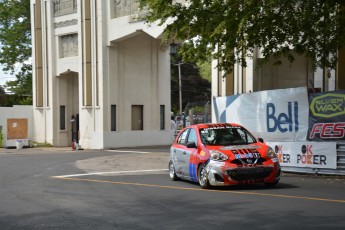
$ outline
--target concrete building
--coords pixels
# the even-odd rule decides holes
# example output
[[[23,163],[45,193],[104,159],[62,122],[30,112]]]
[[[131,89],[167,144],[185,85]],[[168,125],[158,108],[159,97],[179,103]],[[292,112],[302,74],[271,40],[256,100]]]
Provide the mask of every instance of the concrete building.
[[[136,0],[31,0],[33,49],[33,87],[34,141],[50,143],[54,146],[70,146],[73,140],[77,141],[82,148],[97,149],[134,146],[163,145],[171,143],[172,139],[170,129],[170,60],[168,46],[162,44],[161,38],[162,28],[146,25],[142,19],[142,14],[138,12],[138,4]]]

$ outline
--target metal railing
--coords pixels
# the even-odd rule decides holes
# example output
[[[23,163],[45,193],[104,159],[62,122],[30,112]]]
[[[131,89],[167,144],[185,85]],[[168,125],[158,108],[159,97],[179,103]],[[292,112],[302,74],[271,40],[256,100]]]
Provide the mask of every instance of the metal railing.
[[[344,171],[345,173],[345,143],[338,143],[337,146],[337,169],[340,170]]]

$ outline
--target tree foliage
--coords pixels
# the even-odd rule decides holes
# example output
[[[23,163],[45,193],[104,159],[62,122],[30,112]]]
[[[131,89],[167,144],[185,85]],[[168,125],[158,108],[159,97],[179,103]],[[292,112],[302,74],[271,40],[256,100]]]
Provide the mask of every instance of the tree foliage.
[[[7,90],[8,90],[19,96],[17,101],[15,101],[16,104],[27,105],[32,105],[32,76],[31,72],[32,66],[31,64],[23,64],[20,71],[16,74],[16,80],[6,82],[6,86]]]
[[[345,20],[343,7],[345,0],[222,0],[218,1],[210,0],[140,0],[141,7],[147,9],[146,21],[151,22],[158,22],[166,27],[165,36],[166,41],[170,39],[184,41],[181,52],[185,61],[205,60],[211,53],[213,58],[219,60],[219,68],[228,72],[232,71],[234,63],[239,63],[246,67],[246,57],[253,58],[254,49],[259,48],[264,56],[264,62],[268,62],[271,57],[276,58],[287,57],[290,61],[294,61],[294,54],[304,54],[312,60],[314,68],[320,67],[332,69],[336,68],[336,54],[338,49],[344,46],[345,41],[344,30]]]
[[[198,60],[197,65],[199,68],[200,73],[201,77],[209,81],[210,82],[211,82],[212,76],[211,77],[212,73],[212,69],[211,68],[212,64],[211,60],[206,60],[208,61],[199,61]]]
[[[32,75],[32,66],[29,60],[31,56],[31,32],[30,9],[30,0],[2,0],[0,3],[0,62],[3,67],[3,71],[15,74],[17,80],[5,83],[9,90],[21,97],[25,94],[32,94],[32,85],[31,81]]]
[[[30,11],[30,0],[4,0],[0,2],[0,36],[1,50],[0,63],[5,66],[4,71],[16,71],[16,64],[23,63],[28,60],[31,56],[31,34]]]
[[[5,92],[4,88],[0,85],[0,95],[4,95],[5,93]]]
[[[181,71],[181,79],[182,103],[182,109],[184,110],[188,104],[197,104],[202,106],[211,100],[211,82],[201,77],[200,70],[195,64],[191,63],[184,63],[180,65]],[[181,56],[174,56],[172,59],[173,61],[171,65],[171,103],[172,111],[178,113],[179,111],[179,82],[178,65],[175,63],[181,63]]]

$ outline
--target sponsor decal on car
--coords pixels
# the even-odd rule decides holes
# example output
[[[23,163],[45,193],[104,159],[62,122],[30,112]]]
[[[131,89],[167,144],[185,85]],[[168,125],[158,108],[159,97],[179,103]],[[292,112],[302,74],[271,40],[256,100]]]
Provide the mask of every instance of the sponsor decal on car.
[[[261,158],[261,157],[260,153],[246,153],[244,154],[235,154],[235,158],[237,159],[241,159],[254,158]]]

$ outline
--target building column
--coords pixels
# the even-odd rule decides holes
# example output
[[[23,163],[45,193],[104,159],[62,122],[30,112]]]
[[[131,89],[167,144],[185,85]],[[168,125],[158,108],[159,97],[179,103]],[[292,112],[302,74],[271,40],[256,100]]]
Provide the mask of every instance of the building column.
[[[43,107],[43,53],[42,48],[43,50],[42,35],[42,24],[41,17],[42,13],[41,6],[41,0],[35,2],[37,3],[34,6],[34,14],[35,42],[35,73],[36,95],[35,106],[38,107]]]
[[[81,21],[82,27],[82,61],[83,75],[82,74],[83,83],[82,81],[83,87],[83,106],[92,106],[92,69],[91,62],[92,64],[91,57],[91,9],[90,0],[83,0],[82,3],[82,17]]]

